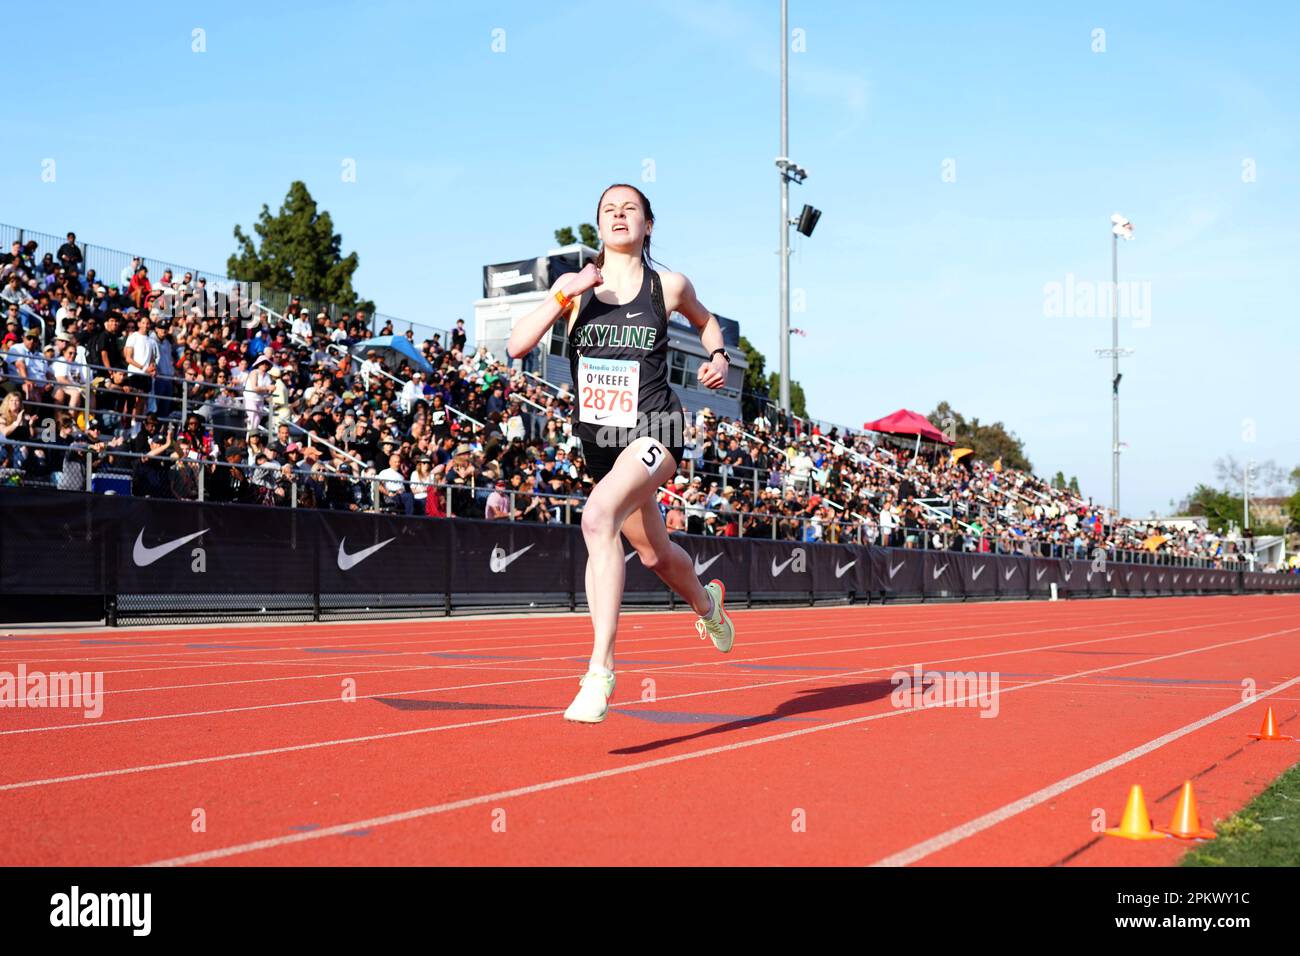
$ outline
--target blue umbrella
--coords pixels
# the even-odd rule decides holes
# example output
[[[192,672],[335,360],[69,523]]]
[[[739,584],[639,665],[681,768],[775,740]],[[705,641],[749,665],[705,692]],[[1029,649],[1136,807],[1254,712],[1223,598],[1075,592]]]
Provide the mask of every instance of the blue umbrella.
[[[399,366],[404,359],[413,367],[428,374],[432,372],[432,366],[404,336],[393,335],[376,337],[360,341],[353,345],[351,350],[354,357],[363,361],[368,351],[373,350],[380,354],[381,361],[389,362],[394,366]]]

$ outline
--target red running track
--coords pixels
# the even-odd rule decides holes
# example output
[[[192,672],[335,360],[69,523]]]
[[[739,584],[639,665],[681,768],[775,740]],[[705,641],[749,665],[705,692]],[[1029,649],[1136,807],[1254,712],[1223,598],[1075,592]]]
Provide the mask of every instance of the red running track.
[[[1179,785],[1194,780],[1204,824],[1229,815],[1300,758],[1300,744],[1250,741],[1270,704],[1285,732],[1300,735],[1300,599],[1288,595],[736,611],[737,642],[729,656],[696,639],[689,612],[627,615],[619,641],[618,686],[608,720],[592,727],[562,721],[590,649],[590,621],[578,615],[305,625],[6,632],[0,642],[0,672],[103,672],[103,714],[92,719],[75,708],[0,708],[0,865],[232,864],[237,865],[1168,865],[1188,847],[1177,840],[1137,843],[1097,836],[1098,821],[1117,826],[1129,785],[1142,784],[1156,824],[1168,822]],[[915,665],[940,673],[974,672],[997,678],[996,691],[943,707],[900,706],[890,676]],[[1243,699],[1243,681],[1253,681],[1255,700]]]

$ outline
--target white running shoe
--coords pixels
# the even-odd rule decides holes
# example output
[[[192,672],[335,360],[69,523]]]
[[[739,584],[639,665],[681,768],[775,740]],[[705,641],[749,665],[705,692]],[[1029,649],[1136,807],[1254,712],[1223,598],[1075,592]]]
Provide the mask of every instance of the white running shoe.
[[[607,676],[598,672],[590,672],[580,679],[580,690],[564,714],[564,720],[586,723],[598,723],[604,720],[608,709],[608,702],[614,691],[616,679],[613,675]]]
[[[719,580],[715,579],[704,587],[713,597],[713,615],[708,618],[702,617],[697,619],[695,627],[701,640],[707,635],[721,653],[727,653],[732,649],[735,635],[734,625],[723,609],[725,594],[725,585]]]

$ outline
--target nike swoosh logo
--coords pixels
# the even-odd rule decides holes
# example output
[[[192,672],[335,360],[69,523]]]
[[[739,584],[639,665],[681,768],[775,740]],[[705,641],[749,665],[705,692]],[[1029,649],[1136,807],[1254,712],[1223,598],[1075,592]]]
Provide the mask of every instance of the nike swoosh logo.
[[[1179,579],[1179,575],[1174,575],[1173,578],[1173,584],[1177,584]]]
[[[1012,567],[1005,572],[1004,576],[1004,580],[1009,580],[1015,574],[1016,568]]]
[[[509,555],[499,546],[494,547],[490,559],[490,568],[493,573],[502,573],[515,561],[535,545],[531,544]]]
[[[605,420],[611,416],[609,415],[593,415],[592,418],[593,421],[600,421]]]
[[[1093,573],[1091,570],[1087,573],[1086,580],[1090,582],[1092,580],[1094,571]]]
[[[340,570],[347,571],[393,541],[395,537],[391,538],[352,554],[348,554],[345,549],[345,536],[340,542],[337,558],[337,564]]]
[[[936,569],[932,573],[932,579],[937,580],[939,576],[941,576],[948,566],[948,564],[946,564]]]
[[[631,319],[639,316],[643,314],[643,312],[633,313],[626,313],[626,318]]]
[[[626,554],[624,558],[625,563],[629,562],[630,560],[636,553],[635,551]]]
[[[777,576],[785,570],[785,568],[789,566],[794,559],[793,555],[791,558],[779,564],[774,557],[772,560],[771,568],[773,577]]]
[[[980,565],[973,570],[971,578],[974,583],[978,578],[987,567],[984,565]]]
[[[835,575],[838,579],[842,577],[845,572],[856,564],[856,559],[841,567],[837,563]]]
[[[695,555],[694,562],[694,570],[697,575],[701,574],[720,558],[723,555],[719,554],[714,556],[707,561],[701,563],[699,557]]]
[[[1046,572],[1047,568],[1041,568],[1036,571],[1036,581],[1040,581],[1043,576]]]
[[[900,561],[898,565],[896,566],[891,565],[889,574],[889,578],[892,579],[901,568],[903,567],[904,563]]]
[[[158,545],[150,547],[143,545],[143,527],[139,533],[134,544],[132,555],[134,563],[139,567],[145,567],[157,561],[169,553],[206,533],[207,529]]]

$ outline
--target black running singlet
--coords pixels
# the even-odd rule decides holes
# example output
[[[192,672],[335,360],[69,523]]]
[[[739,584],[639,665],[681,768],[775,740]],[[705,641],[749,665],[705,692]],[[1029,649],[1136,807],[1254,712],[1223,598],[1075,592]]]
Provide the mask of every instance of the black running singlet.
[[[577,435],[586,445],[602,428],[630,429],[625,435],[645,434],[644,426],[669,413],[680,412],[682,405],[670,386],[668,374],[668,322],[660,277],[656,271],[643,266],[643,282],[637,295],[630,303],[618,305],[601,302],[593,293],[585,297],[568,336],[571,370],[578,406]],[[679,444],[669,438],[665,444]]]

